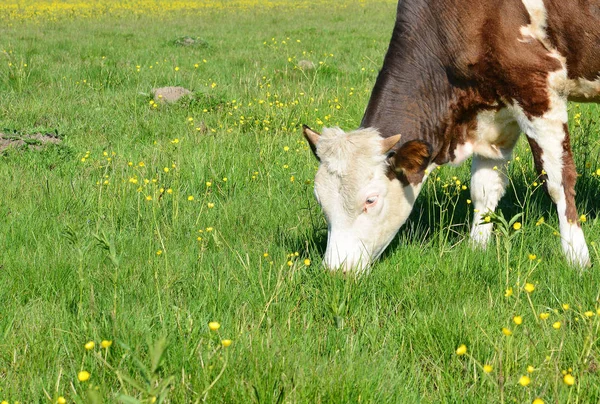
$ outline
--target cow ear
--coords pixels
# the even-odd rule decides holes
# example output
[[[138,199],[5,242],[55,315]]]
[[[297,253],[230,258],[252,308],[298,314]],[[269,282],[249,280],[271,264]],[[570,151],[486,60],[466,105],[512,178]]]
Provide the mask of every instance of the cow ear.
[[[397,135],[386,138],[384,138],[381,142],[382,154],[386,154],[389,152],[397,145],[401,138],[401,134],[397,134]]]
[[[320,160],[317,154],[316,148],[318,142],[320,138],[320,134],[314,131],[309,127],[307,125],[303,125],[303,134],[306,139],[307,140],[312,151],[317,160]]]
[[[407,174],[415,174],[424,171],[430,163],[432,153],[432,149],[431,145],[425,142],[417,140],[413,140],[405,143],[396,150],[392,152],[388,158],[390,165],[394,170],[395,172]]]

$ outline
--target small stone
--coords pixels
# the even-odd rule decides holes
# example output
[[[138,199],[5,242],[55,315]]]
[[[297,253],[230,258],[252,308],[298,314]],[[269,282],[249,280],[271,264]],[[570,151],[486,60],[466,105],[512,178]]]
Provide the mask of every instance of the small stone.
[[[178,101],[184,97],[191,97],[192,92],[182,87],[162,87],[160,88],[156,88],[152,90],[153,95],[155,103],[174,103]]]
[[[315,65],[312,61],[308,60],[300,60],[298,63],[298,67],[303,70],[311,70],[315,69]]]

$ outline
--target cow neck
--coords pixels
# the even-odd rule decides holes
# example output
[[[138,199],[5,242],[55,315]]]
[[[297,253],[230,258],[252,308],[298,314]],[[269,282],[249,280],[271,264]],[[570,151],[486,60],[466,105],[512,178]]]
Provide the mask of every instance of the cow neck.
[[[361,126],[376,128],[385,137],[402,134],[401,143],[416,140],[425,141],[432,146],[432,161],[443,164],[447,161],[448,147],[445,134],[452,119],[453,88],[449,81],[445,66],[449,61],[444,61],[432,49],[443,50],[444,46],[437,37],[421,27],[418,32],[405,22],[397,22],[395,26],[388,50],[384,59],[383,66],[379,73],[362,121]]]

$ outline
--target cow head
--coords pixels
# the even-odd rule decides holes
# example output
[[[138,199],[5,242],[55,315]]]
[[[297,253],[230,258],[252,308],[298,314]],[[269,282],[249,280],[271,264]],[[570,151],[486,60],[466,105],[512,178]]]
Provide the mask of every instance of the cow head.
[[[328,226],[328,238],[324,261],[325,266],[333,270],[337,269],[362,271],[381,255],[410,214],[419,189],[397,178],[424,171],[429,161],[431,152],[428,144],[418,141],[412,141],[399,145],[400,135],[384,138],[380,136],[377,130],[369,128],[347,133],[338,128],[325,128],[321,135],[304,125],[304,134],[320,164],[315,179],[314,193],[324,213]]]

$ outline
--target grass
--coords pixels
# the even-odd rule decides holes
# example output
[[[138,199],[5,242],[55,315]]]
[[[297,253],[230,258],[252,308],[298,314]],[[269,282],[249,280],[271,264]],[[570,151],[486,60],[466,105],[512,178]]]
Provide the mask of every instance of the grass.
[[[600,324],[597,268],[580,273],[566,265],[553,229],[558,226],[553,207],[536,180],[526,142],[521,142],[509,168],[511,185],[499,208],[508,221],[522,213],[520,231],[507,224],[487,251],[471,251],[467,238],[470,218],[468,167],[438,169],[426,184],[409,222],[368,276],[349,277],[328,273],[320,265],[327,227],[311,192],[316,162],[302,138],[300,125],[358,127],[393,27],[395,3],[371,1],[309,2],[183,2],[161,12],[153,1],[122,2],[130,8],[81,9],[82,3],[47,3],[21,0],[21,11],[8,13],[0,29],[0,126],[4,133],[57,132],[64,142],[33,151],[26,147],[5,151],[0,158],[0,286],[0,400],[11,402],[116,402],[322,402],[531,402],[539,396],[546,402],[596,402],[600,400],[598,336]],[[571,104],[571,130],[579,174],[577,205],[587,219],[583,225],[596,264],[598,237],[598,108]],[[152,88],[177,84],[193,90],[194,98],[174,105],[151,104]],[[179,38],[196,38],[201,46],[178,46]],[[312,60],[317,69],[299,70],[299,60]],[[563,381],[565,372],[575,377],[572,387]],[[531,383],[524,388],[518,381],[528,373]],[[90,373],[89,381],[77,379],[82,369]],[[218,331],[209,330],[211,320],[220,323]],[[527,282],[535,286],[533,293],[523,290]],[[455,354],[463,343],[467,354]],[[90,4],[120,4],[110,0]]]

